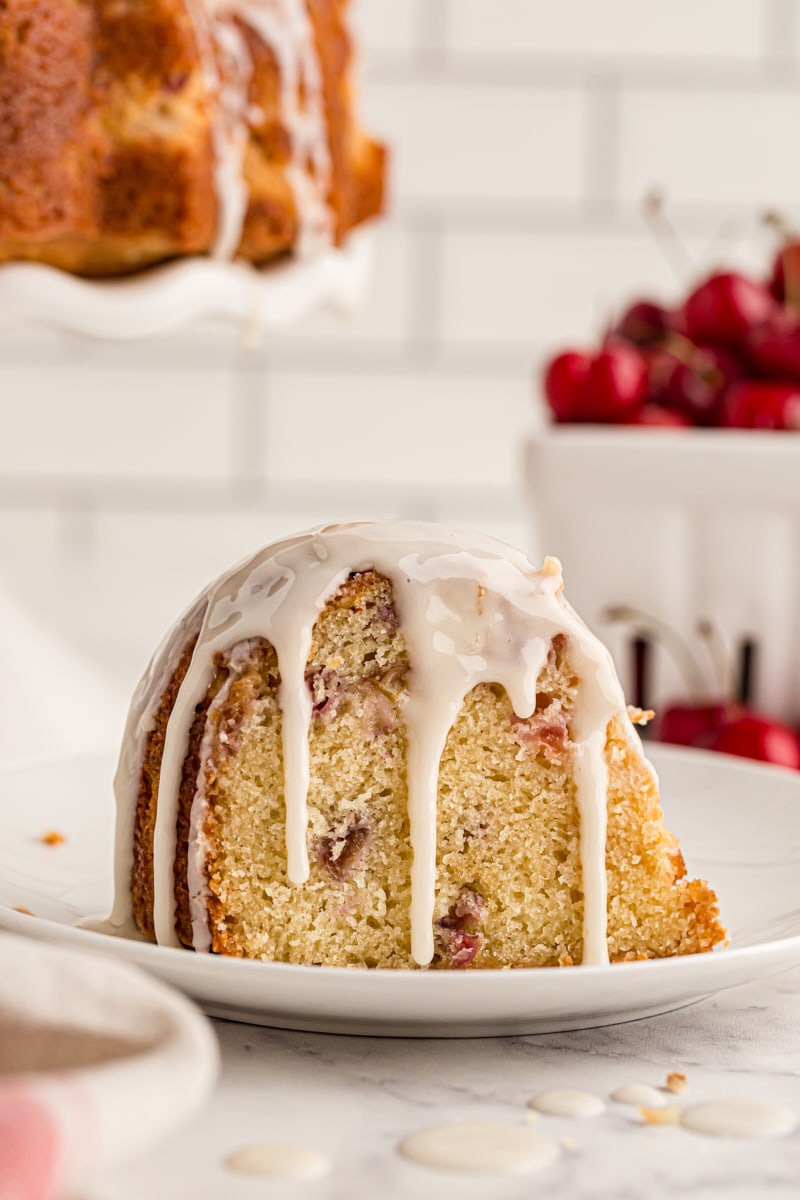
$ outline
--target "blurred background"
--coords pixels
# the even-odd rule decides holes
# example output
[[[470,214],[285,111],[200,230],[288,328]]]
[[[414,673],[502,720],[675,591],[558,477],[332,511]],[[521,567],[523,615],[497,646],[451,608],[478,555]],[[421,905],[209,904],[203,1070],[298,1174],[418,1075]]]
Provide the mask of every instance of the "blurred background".
[[[800,96],[800,3],[796,0],[649,0],[603,0],[355,0],[364,124],[392,145],[391,211],[375,231],[376,265],[364,311],[350,320],[324,313],[250,351],[233,328],[202,327],[146,343],[104,344],[31,328],[1,332],[0,579],[12,604],[53,633],[104,682],[110,736],[121,727],[128,695],[165,627],[209,577],[275,535],[337,518],[406,516],[478,526],[536,554],[520,483],[523,439],[542,417],[535,385],[537,365],[553,348],[592,339],[616,309],[642,290],[670,300],[687,285],[642,220],[642,198],[658,186],[697,271],[721,258],[765,269],[772,237],[758,222],[766,207],[791,211],[800,198],[794,143]],[[11,641],[14,613],[3,621]]]

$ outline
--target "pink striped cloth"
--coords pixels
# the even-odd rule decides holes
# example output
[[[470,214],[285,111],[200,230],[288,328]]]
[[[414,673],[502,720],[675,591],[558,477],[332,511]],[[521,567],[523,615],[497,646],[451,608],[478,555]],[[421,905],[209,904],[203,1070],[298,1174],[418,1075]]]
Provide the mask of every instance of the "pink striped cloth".
[[[61,949],[0,933],[0,1200],[66,1200],[87,1184],[94,1173],[136,1155],[189,1116],[208,1098],[216,1075],[218,1052],[209,1024],[187,999],[132,967],[100,955]]]

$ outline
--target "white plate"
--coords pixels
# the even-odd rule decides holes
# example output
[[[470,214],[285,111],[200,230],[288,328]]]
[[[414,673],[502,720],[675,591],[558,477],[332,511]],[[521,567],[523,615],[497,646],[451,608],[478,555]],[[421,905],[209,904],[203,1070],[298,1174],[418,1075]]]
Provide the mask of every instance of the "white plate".
[[[373,971],[258,963],[169,949],[73,928],[76,919],[110,909],[113,818],[111,758],[81,758],[5,767],[0,773],[0,927],[63,944],[93,946],[137,963],[188,993],[213,1015],[260,1024],[315,1031],[413,1036],[472,1036],[553,1031],[610,1024],[667,1011],[726,988],[800,964],[800,775],[723,756],[659,747],[651,754],[660,774],[669,824],[681,839],[690,874],[707,877],[718,892],[733,946],[710,954],[604,967],[472,972]],[[62,832],[68,840],[61,846],[42,845],[41,834],[50,828]],[[36,918],[14,911],[15,905],[29,908]]]
[[[188,257],[118,279],[84,279],[38,263],[11,263],[0,266],[0,324],[30,319],[92,337],[129,340],[165,334],[206,316],[238,323],[247,339],[257,342],[261,332],[285,328],[324,305],[350,312],[361,303],[372,261],[372,236],[369,230],[356,230],[342,248],[333,248],[308,259],[289,258],[260,269],[243,262],[224,262],[205,257]]]

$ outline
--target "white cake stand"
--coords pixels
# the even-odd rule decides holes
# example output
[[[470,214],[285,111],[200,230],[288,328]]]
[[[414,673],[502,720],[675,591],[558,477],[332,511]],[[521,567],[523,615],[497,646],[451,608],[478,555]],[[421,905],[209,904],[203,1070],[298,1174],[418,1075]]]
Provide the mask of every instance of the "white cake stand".
[[[86,280],[37,263],[11,263],[0,267],[0,327],[26,320],[51,325],[66,331],[102,339],[133,340],[166,334],[206,317],[236,324],[256,342],[264,332],[283,329],[316,310],[327,307],[351,313],[363,299],[373,256],[373,240],[370,231],[356,230],[343,248],[333,248],[308,259],[289,259],[259,269],[243,262],[224,262],[202,257],[182,259],[120,279]]]

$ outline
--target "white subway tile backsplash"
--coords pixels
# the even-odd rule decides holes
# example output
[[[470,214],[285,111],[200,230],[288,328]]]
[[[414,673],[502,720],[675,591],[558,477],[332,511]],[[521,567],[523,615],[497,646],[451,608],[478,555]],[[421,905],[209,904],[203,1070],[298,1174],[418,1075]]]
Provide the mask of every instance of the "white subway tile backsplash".
[[[143,343],[95,343],[28,326],[0,331],[0,582],[12,581],[39,615],[132,683],[166,624],[208,578],[260,544],[302,527],[337,519],[408,516],[479,526],[540,556],[524,517],[519,462],[524,437],[541,416],[534,394],[541,358],[554,347],[596,339],[611,314],[642,291],[670,300],[684,289],[633,211],[649,187],[661,184],[699,272],[721,260],[763,270],[770,246],[752,235],[713,243],[725,217],[777,206],[797,210],[800,195],[792,154],[800,75],[800,6],[796,0],[604,0],[496,0],[357,0],[352,6],[362,53],[364,125],[391,144],[391,217],[376,227],[376,268],[363,310],[352,318],[321,312],[245,354],[242,330],[211,323]]]
[[[49,565],[58,559],[62,551],[63,525],[62,519],[55,506],[44,506],[29,510],[18,503],[12,506],[0,507],[0,579],[5,583],[13,581],[16,576],[27,571],[43,562]]]
[[[274,376],[270,382],[270,415],[266,456],[268,477],[275,480],[307,481],[312,490],[323,490],[335,508],[338,484],[372,483],[376,498],[418,488],[444,490],[451,484],[512,486],[516,476],[515,446],[530,421],[530,405],[523,380],[401,373],[395,377],[378,375],[341,375],[324,381],[294,373]]]
[[[431,83],[414,80],[398,83],[370,81],[367,93],[373,126],[380,129],[393,146],[395,195],[398,200],[479,198],[502,202],[531,198],[573,199],[580,193],[582,174],[583,105],[580,93],[573,89],[538,89],[533,78],[531,87]]]
[[[700,4],[693,0],[603,0],[603,4],[585,0],[502,0],[489,6],[486,0],[448,0],[448,45],[453,52],[472,56],[532,54],[606,59],[657,58],[667,57],[754,58],[761,52],[762,0],[704,0]]]
[[[188,363],[182,372],[156,372],[144,365],[126,372],[87,368],[34,366],[0,368],[0,419],[4,428],[0,441],[0,471],[14,477],[70,479],[80,481],[134,479],[227,479],[231,469],[230,449],[234,416],[232,375],[194,371]]]
[[[796,87],[761,89],[624,90],[621,100],[620,153],[620,196],[625,202],[636,203],[651,186],[661,185],[676,204],[700,205],[722,212],[735,205],[765,208],[799,203],[800,195],[796,166],[790,149],[794,136],[794,116],[800,100]]]
[[[313,342],[334,343],[338,346],[355,346],[359,344],[396,343],[403,340],[407,333],[410,243],[409,233],[385,223],[376,223],[373,230],[374,250],[374,263],[365,300],[359,311],[352,313],[325,311],[310,316],[296,326],[280,332],[279,340],[280,348]]]
[[[356,42],[363,57],[376,53],[407,54],[416,48],[419,23],[419,8],[428,0],[356,0],[349,8]]]
[[[477,344],[531,347],[562,341],[573,343],[598,338],[611,316],[638,293],[647,292],[670,300],[680,289],[671,269],[649,233],[571,232],[535,233],[469,232],[455,231],[445,236],[444,273],[443,336],[447,342],[473,348]]]

